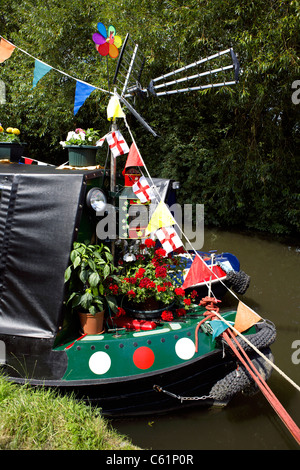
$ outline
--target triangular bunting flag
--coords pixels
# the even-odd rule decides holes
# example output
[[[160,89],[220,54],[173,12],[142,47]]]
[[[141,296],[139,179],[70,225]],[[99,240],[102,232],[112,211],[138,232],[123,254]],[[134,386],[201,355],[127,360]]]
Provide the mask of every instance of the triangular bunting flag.
[[[11,44],[7,41],[2,38],[1,37],[0,44],[0,63],[2,63],[11,56],[11,55],[15,48],[15,46]]]
[[[142,203],[147,203],[145,202],[151,201],[152,198],[154,198],[154,194],[148,183],[146,178],[142,175],[137,182],[133,184],[132,188],[133,192],[137,195],[139,199]]]
[[[80,108],[84,103],[87,98],[89,97],[93,90],[95,90],[95,87],[79,81],[77,81],[76,84],[75,96],[74,109],[74,115],[76,115]]]
[[[107,134],[101,138],[96,142],[96,146],[98,146],[102,147],[107,137]]]
[[[181,246],[182,246],[182,243],[178,235],[173,227],[163,227],[158,230],[157,229],[156,235],[157,237],[160,241],[164,250],[165,250],[167,254],[175,250]]]
[[[133,142],[130,148],[125,167],[122,173],[123,175],[124,176],[126,168],[128,167],[135,166],[144,166],[143,162],[139,153],[134,143]]]
[[[52,69],[52,67],[36,59],[35,60],[34,76],[33,81],[33,88],[37,85],[38,81]]]
[[[156,231],[157,230],[162,227],[168,227],[173,225],[176,223],[171,213],[166,205],[162,200],[158,205],[153,214],[150,220],[146,230],[146,235]]]
[[[235,320],[234,327],[237,330],[241,333],[260,321],[262,318],[243,303],[239,301]]]
[[[229,326],[221,320],[213,320],[209,322],[209,324],[211,327],[213,331],[212,336],[212,340],[213,340],[224,332]],[[233,325],[234,322],[226,322],[228,323],[232,325]]]
[[[216,275],[211,271],[204,261],[202,261],[198,255],[196,255],[189,270],[184,282],[182,288],[186,289],[187,288],[198,284],[205,281],[209,281],[211,277],[211,279],[217,279]]]
[[[117,118],[125,118],[125,115],[121,107],[119,100],[116,96],[112,96],[108,104],[107,111],[107,119],[110,120],[114,120]]]
[[[107,134],[106,139],[111,151],[112,152],[114,157],[116,157],[120,155],[122,155],[129,152],[129,148],[120,131],[117,130]]]

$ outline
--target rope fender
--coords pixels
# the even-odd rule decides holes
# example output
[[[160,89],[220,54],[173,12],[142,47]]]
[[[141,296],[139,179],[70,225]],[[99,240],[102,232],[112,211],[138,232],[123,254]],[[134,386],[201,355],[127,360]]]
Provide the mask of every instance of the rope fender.
[[[227,274],[226,278],[226,282],[228,286],[232,288],[237,294],[239,294],[244,295],[247,290],[250,284],[250,276],[248,275],[243,271],[229,271]]]
[[[239,364],[238,365],[237,369],[228,374],[214,385],[208,394],[216,401],[226,403],[236,394],[241,392],[248,396],[252,395],[258,391],[258,388],[245,367]],[[272,372],[272,368],[263,358],[256,354],[256,355],[252,357],[252,362],[260,373],[264,380],[268,380]],[[271,349],[267,348],[262,351],[266,357],[273,362],[274,358]]]
[[[276,329],[274,324],[268,321],[263,321],[265,322],[255,324],[256,333],[247,335],[247,340],[258,349],[261,349],[271,345],[275,341],[276,337]],[[240,336],[235,339],[240,345],[243,349],[243,350],[247,352],[252,350],[251,346]],[[225,342],[223,338],[222,341],[226,349],[230,349],[226,341]]]

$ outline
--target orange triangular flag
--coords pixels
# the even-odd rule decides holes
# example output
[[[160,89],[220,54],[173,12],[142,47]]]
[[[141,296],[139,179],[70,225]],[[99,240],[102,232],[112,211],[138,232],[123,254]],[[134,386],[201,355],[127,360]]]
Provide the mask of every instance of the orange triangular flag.
[[[238,305],[235,321],[234,328],[240,332],[241,333],[249,328],[255,324],[260,320],[262,319],[259,315],[254,312],[248,307],[240,301]]]
[[[209,281],[211,277],[211,279],[217,279],[216,275],[211,271],[204,261],[202,261],[198,255],[196,255],[190,268],[184,282],[182,286],[185,289],[200,283],[204,281]]]
[[[134,143],[132,143],[128,155],[124,170],[123,169],[123,174],[125,173],[125,169],[128,167],[135,166],[144,166],[144,163],[143,163],[139,153]]]
[[[11,44],[7,41],[2,38],[1,37],[0,44],[0,63],[4,62],[6,59],[10,57],[12,53],[15,48],[15,46]]]

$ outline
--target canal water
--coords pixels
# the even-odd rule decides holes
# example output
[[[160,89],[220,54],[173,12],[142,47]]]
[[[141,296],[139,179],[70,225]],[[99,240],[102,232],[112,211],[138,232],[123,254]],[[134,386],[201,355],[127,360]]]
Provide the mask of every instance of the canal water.
[[[250,398],[240,395],[234,398],[227,407],[206,409],[196,407],[187,411],[174,412],[161,416],[150,416],[120,420],[112,420],[111,424],[115,429],[131,438],[132,442],[143,449],[164,450],[295,450],[300,448],[264,396],[260,392]],[[300,241],[284,242],[261,236],[227,232],[215,229],[205,229],[203,250],[211,250],[215,249],[219,252],[230,252],[236,255],[240,261],[242,270],[251,276],[250,286],[245,295],[239,297],[261,316],[272,321],[276,325],[277,333],[276,341],[271,347],[276,366],[300,386],[300,291],[299,286],[300,254]],[[274,370],[267,384],[296,423],[300,428],[300,393],[278,372]],[[237,306],[237,301],[229,292],[224,298],[223,305]]]

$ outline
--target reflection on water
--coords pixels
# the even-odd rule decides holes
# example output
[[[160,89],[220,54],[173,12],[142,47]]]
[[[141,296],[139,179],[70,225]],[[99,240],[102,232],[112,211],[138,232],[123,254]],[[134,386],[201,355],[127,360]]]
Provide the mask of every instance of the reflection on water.
[[[112,424],[115,429],[131,438],[133,443],[144,449],[165,450],[232,449],[298,449],[296,442],[282,423],[261,392],[252,397],[239,396],[234,398],[226,408],[203,409],[195,408],[186,411],[160,416],[151,416],[121,420],[113,420]],[[275,360],[275,364],[289,377],[299,385],[300,381],[300,364],[293,364],[292,355],[294,351],[292,345],[295,340],[300,340],[300,294],[299,285],[300,241],[298,246],[285,244],[255,235],[248,235],[221,231],[214,229],[205,230],[204,250],[216,249],[220,252],[231,252],[237,256],[241,264],[241,269],[251,276],[250,286],[242,300],[259,314],[275,323],[277,330],[277,340],[271,347]],[[275,370],[267,383],[295,422],[300,425],[300,393]],[[223,301],[227,305],[237,305],[237,300],[228,293]]]

